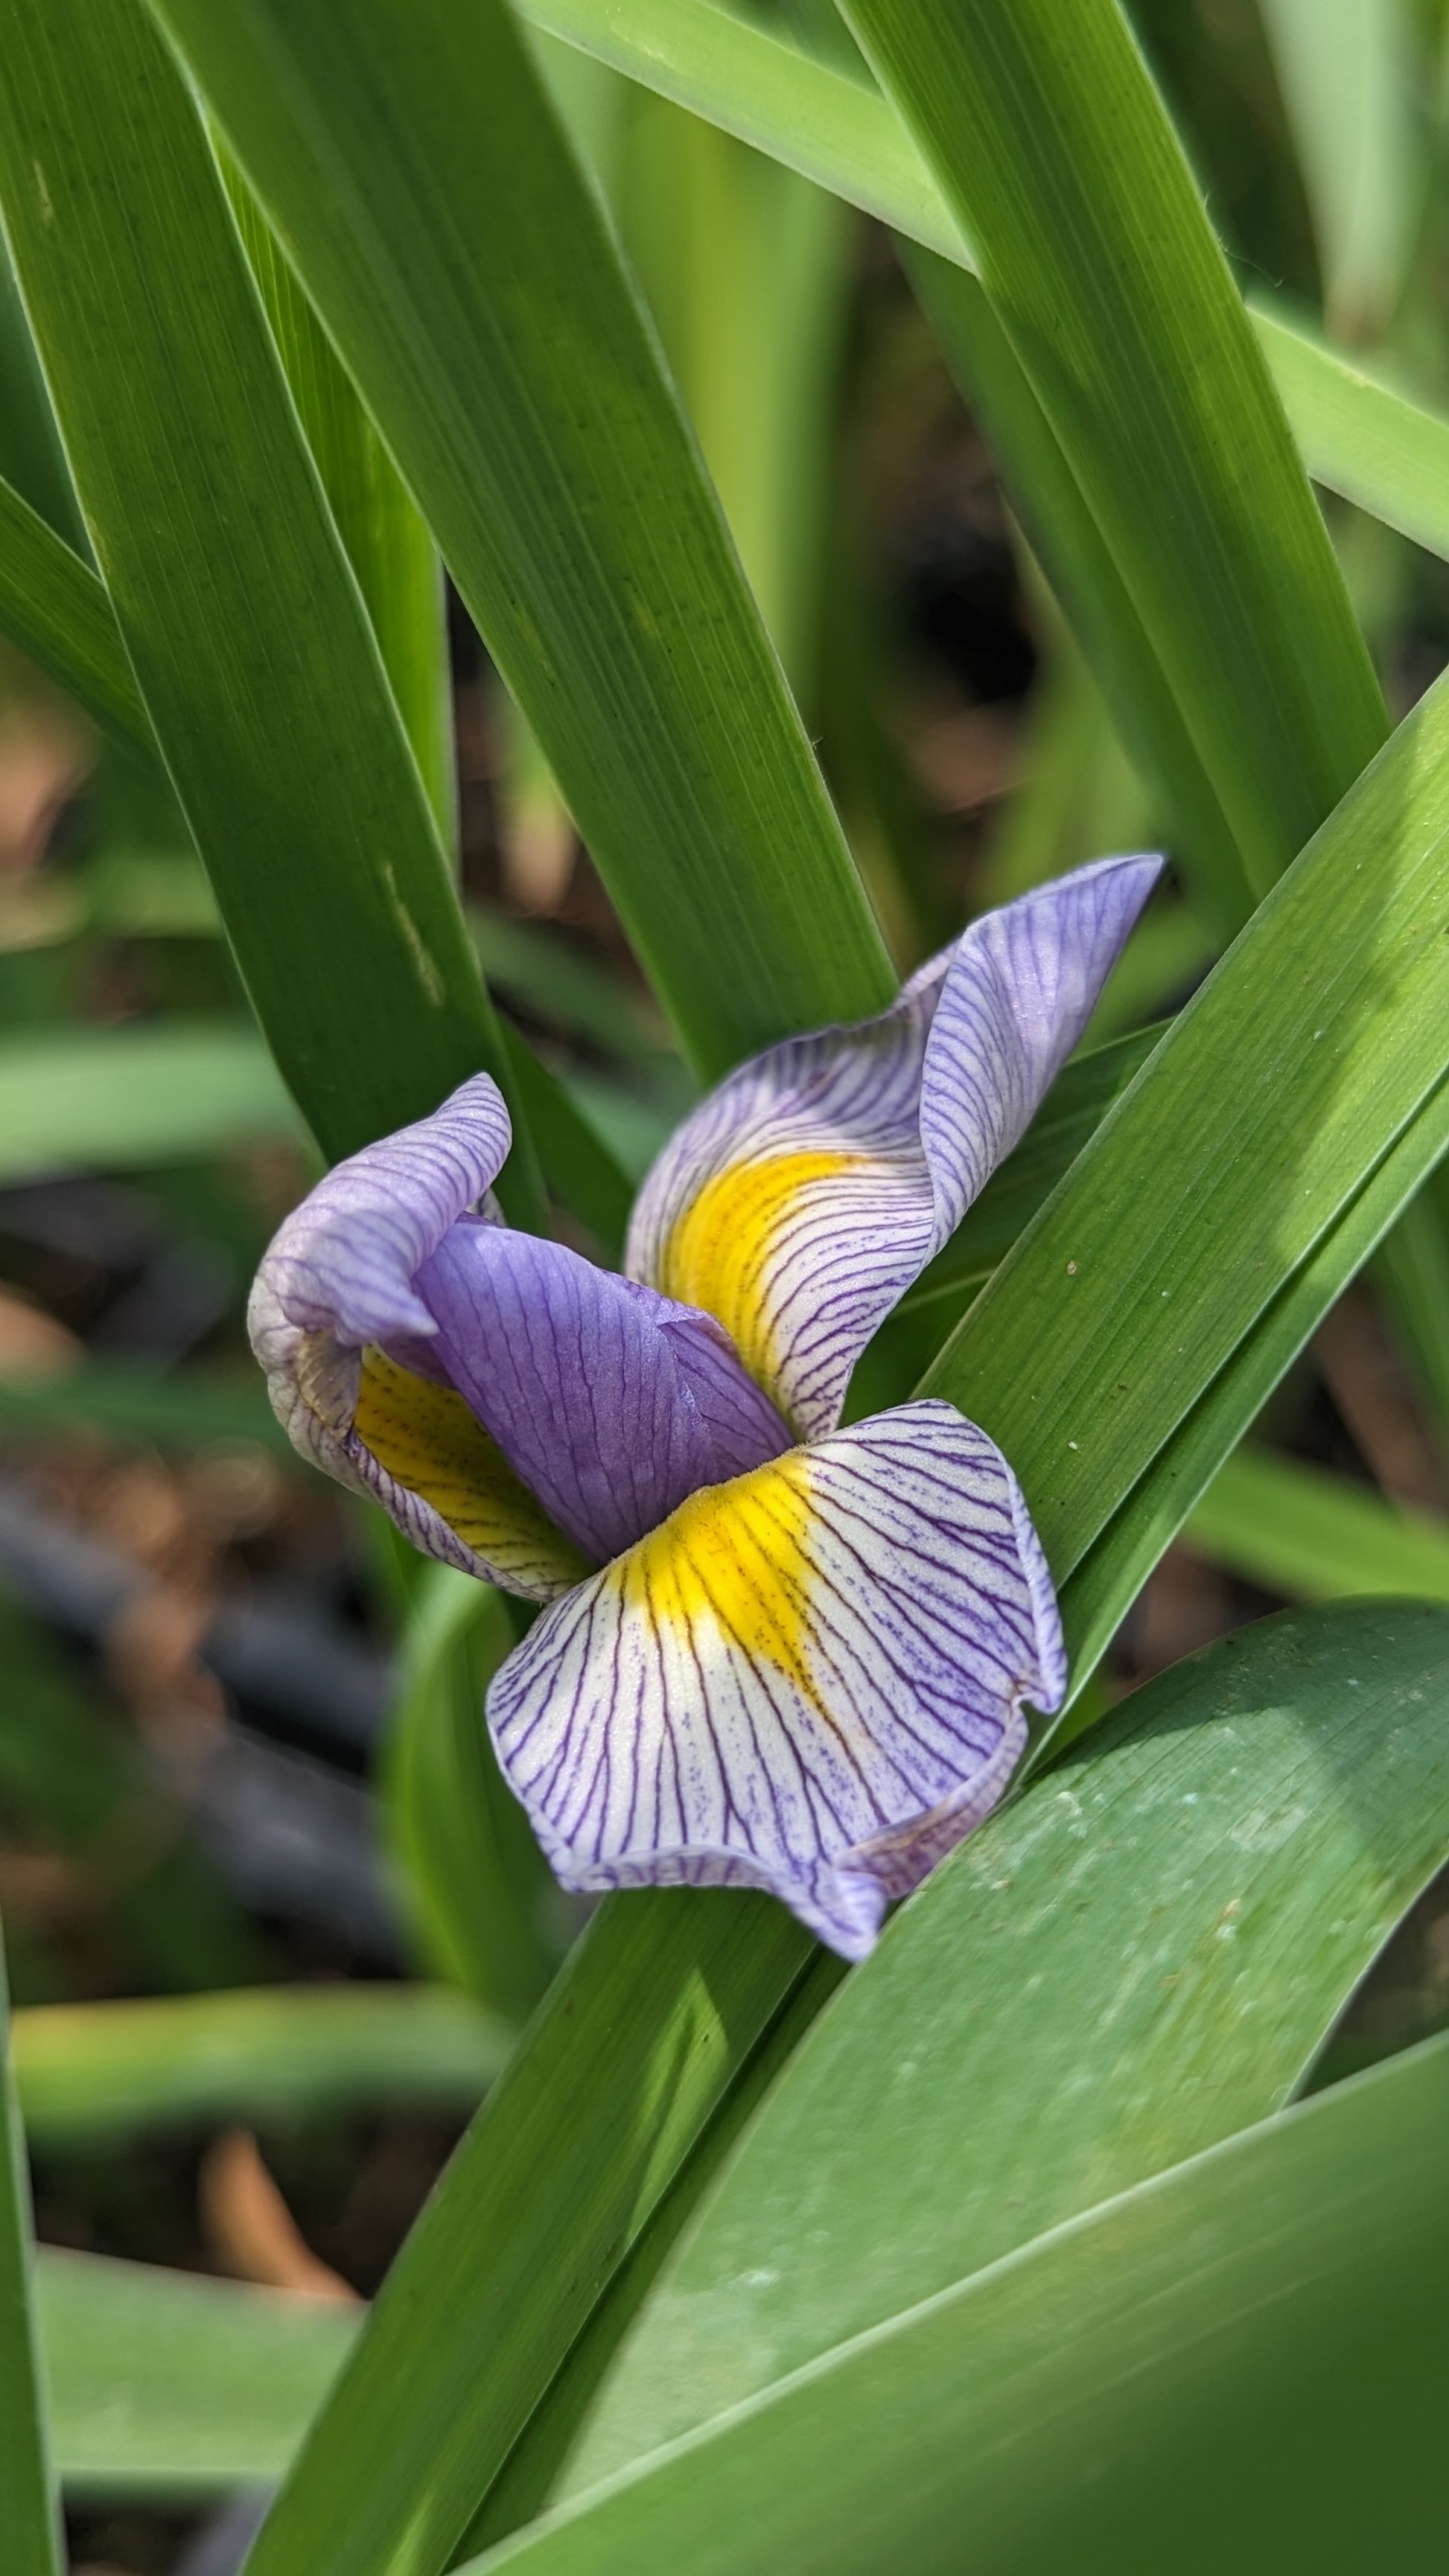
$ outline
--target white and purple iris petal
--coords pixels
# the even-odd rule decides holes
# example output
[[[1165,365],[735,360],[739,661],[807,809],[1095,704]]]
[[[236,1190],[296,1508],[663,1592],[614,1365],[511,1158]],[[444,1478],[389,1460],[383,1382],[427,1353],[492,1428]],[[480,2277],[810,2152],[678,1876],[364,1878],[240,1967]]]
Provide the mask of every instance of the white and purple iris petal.
[[[488,1705],[500,1758],[563,1884],[585,1891],[671,1881],[755,1885],[782,1897],[823,1940],[851,1959],[870,1949],[887,1902],[906,1893],[996,1803],[1025,1744],[1024,1699],[1055,1709],[1066,1684],[1060,1629],[1049,1575],[1014,1476],[993,1443],[947,1404],[928,1400],[887,1413],[692,1497],[651,1536],[549,1609],[495,1678]]]
[[[778,1045],[725,1081],[673,1137],[640,1192],[623,1280],[562,1247],[505,1229],[488,1195],[511,1141],[506,1110],[487,1076],[465,1083],[436,1114],[340,1165],[282,1227],[257,1277],[250,1324],[276,1408],[299,1448],[342,1481],[377,1498],[419,1547],[551,1606],[494,1680],[488,1708],[501,1759],[562,1881],[580,1889],[688,1881],[770,1888],[846,1957],[865,1953],[888,1901],[907,1892],[999,1799],[1025,1741],[1024,1703],[1056,1708],[1066,1680],[1052,1584],[1015,1478],[989,1438],[943,1402],[912,1403],[843,1433],[836,1428],[855,1358],[1023,1131],[1082,1028],[1161,864],[1143,857],[1102,862],[980,920],[876,1021]]]
[[[720,1316],[750,1370],[802,1438],[814,1439],[838,1423],[853,1365],[880,1324],[949,1236],[998,1163],[1013,1148],[1086,1025],[1104,982],[1163,864],[1156,855],[1100,861],[976,921],[955,945],[920,969],[888,1012],[864,1024],[782,1042],[739,1068],[677,1129],[647,1176],[635,1207],[625,1259],[630,1275]]]

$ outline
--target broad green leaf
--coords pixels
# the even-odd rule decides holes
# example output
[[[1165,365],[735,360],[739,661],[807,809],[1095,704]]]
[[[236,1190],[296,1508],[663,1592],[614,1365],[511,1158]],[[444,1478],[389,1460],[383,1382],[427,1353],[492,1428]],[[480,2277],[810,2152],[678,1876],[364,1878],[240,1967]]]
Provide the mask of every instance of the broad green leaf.
[[[887,961],[801,728],[589,185],[577,168],[502,0],[352,0],[341,10],[322,0],[164,0],[161,9],[439,542],[450,570],[549,760],[636,948],[699,1069],[710,1074],[781,1032],[877,1008],[893,989]]]
[[[385,1787],[386,1810],[423,1954],[431,1967],[465,1987],[494,2013],[520,2023],[538,2002],[557,1964],[568,1914],[520,1805],[499,1771],[483,1713],[487,1685],[517,1639],[503,1596],[471,1577],[438,1565],[427,1569],[418,1584],[403,1647],[399,1700],[389,1739]]]
[[[968,258],[958,217],[947,207],[938,183],[894,111],[871,86],[712,0],[559,0],[524,0],[523,15],[533,24],[804,174],[915,240],[957,259]]]
[[[0,475],[68,547],[83,554],[87,544],[83,522],[39,360],[8,251],[0,259]]]
[[[1418,133],[1411,115],[1410,23],[1403,0],[1262,0],[1262,14],[1312,210],[1327,314],[1335,333],[1351,340],[1373,337],[1393,312],[1410,243]]]
[[[149,749],[152,729],[140,701],[104,586],[93,572],[8,483],[0,482],[0,630],[75,698],[101,726]]]
[[[175,1022],[163,1026],[114,1029],[39,1029],[0,1043],[0,1174],[7,1180],[59,1168],[124,1169],[215,1152],[262,1139],[300,1134],[297,1117],[268,1054],[251,1030],[236,1025]]]
[[[353,2105],[432,2104],[473,2106],[503,2069],[514,2037],[509,2027],[445,1987],[369,1985],[307,1986],[32,2008],[15,2016],[14,2068],[27,2137],[45,2148],[228,2119],[264,2122]]]
[[[393,2265],[351,2362],[316,2424],[255,2545],[248,2576],[429,2576],[442,2569],[604,2291],[805,1970],[815,1945],[787,1913],[762,1897],[686,1888],[610,1897],[598,1911]]]
[[[350,2306],[90,2255],[43,2249],[38,2258],[37,2300],[60,2473],[69,2497],[192,2502],[281,2475],[357,2335],[361,2314]]]
[[[51,2440],[38,2353],[33,2288],[34,2255],[29,2183],[23,2130],[12,2072],[10,2019],[3,1964],[0,1959],[0,2503],[6,2547],[7,2576],[61,2576],[60,2532],[52,2477]]]
[[[1375,1172],[1444,1077],[1449,1006],[1449,691],[1441,684],[1417,708],[1262,906],[983,1291],[932,1368],[926,1383],[992,1431],[1020,1474],[1060,1586],[1160,1451]],[[1240,1422],[1207,1467],[1209,1475],[1247,1426]]]
[[[977,256],[910,135],[880,93],[706,0],[527,0],[524,13],[535,23],[807,175],[946,261],[971,269]],[[1403,421],[1389,396],[1343,356],[1317,346],[1312,366],[1284,340],[1284,325],[1272,305],[1254,297],[1249,312],[1311,476],[1438,552],[1445,551],[1445,510],[1431,483],[1435,451],[1447,427],[1421,412]]]
[[[450,883],[447,861],[355,585],[316,479],[195,104],[138,0],[100,0],[79,22],[56,0],[14,0],[0,113],[0,186],[8,235],[94,545],[137,679],[273,1055],[324,1151],[333,1156],[430,1109],[458,1081],[485,1064],[512,1091],[507,1062]],[[540,1194],[523,1133],[503,1179],[513,1214],[541,1219]]]
[[[1283,2107],[1391,1929],[1449,1853],[1449,1612],[1348,1605],[1280,1616],[1191,1657],[1133,1696],[1091,1739],[985,1824],[925,1885],[806,2037],[654,2294],[568,2476],[571,2487],[590,2483],[1077,2214]]]
[[[690,2157],[610,2283],[459,2544],[458,2559],[513,2530],[540,2510],[554,2485],[612,2363],[617,2346],[648,2295],[667,2256],[759,2104],[825,2002],[847,1973],[843,1961],[821,1948],[745,2072],[725,2098]]]
[[[238,171],[224,163],[229,192],[303,427],[346,552],[358,582],[398,708],[446,843],[451,850],[457,838],[457,791],[450,674],[441,567],[432,538]]]
[[[1084,2576],[1214,2576],[1227,2566],[1340,2576],[1423,2563],[1442,2525],[1442,2321],[1449,2285],[1443,2142],[1449,2111],[1449,2039],[1438,2039],[1196,2158],[873,2330],[472,2563],[477,2576],[515,2567],[529,2576],[637,2576],[641,2570],[724,2576],[809,2568],[812,2576],[876,2576],[887,2566],[922,2576],[1008,2576],[1059,2566]]]
[[[1241,1450],[1222,1467],[1187,1519],[1184,1535],[1197,1550],[1268,1589],[1308,1601],[1354,1595],[1401,1596],[1449,1602],[1449,1523],[1397,1508],[1345,1478],[1261,1451]]]

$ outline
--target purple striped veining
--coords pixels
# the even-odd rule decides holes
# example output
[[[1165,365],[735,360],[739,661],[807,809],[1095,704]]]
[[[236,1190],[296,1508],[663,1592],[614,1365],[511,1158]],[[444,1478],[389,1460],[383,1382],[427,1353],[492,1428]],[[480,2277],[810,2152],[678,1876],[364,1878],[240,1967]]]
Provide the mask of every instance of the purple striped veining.
[[[593,1265],[562,1245],[465,1219],[452,1226],[417,1275],[416,1287],[437,1327],[439,1352],[453,1382],[555,1523],[597,1564],[615,1557],[663,1520],[688,1495],[788,1447],[786,1427],[745,1374],[718,1325]]]
[[[998,1799],[1025,1742],[1023,1699],[1049,1710],[1060,1703],[1066,1674],[1051,1582],[1014,1477],[993,1443],[946,1404],[927,1401],[829,1436],[808,1455],[809,1688],[701,1609],[683,1626],[656,1623],[630,1596],[626,1558],[551,1607],[495,1678],[487,1705],[501,1761],[564,1885],[584,1889],[678,1882],[761,1885],[785,1899],[811,1928],[849,1958],[870,1948],[887,1901],[906,1892]],[[757,1468],[752,1488],[801,1464]]]
[[[326,1334],[351,1349],[413,1335],[430,1339],[437,1328],[412,1288],[413,1277],[452,1223],[487,1193],[510,1151],[511,1125],[503,1098],[490,1077],[481,1073],[460,1086],[433,1115],[363,1149],[330,1171],[280,1227],[260,1268],[248,1312],[253,1344],[264,1367],[270,1366],[266,1339],[277,1326]]]
[[[806,1183],[772,1239],[757,1292],[777,1367],[771,1392],[802,1437],[817,1438],[838,1422],[852,1368],[871,1335],[953,1230],[991,1172],[1019,1138],[1080,1033],[1162,864],[1147,856],[1100,861],[980,919],[948,950],[917,972],[891,1010],[872,1022],[785,1041],[730,1076],[675,1133],[644,1182],[630,1229],[626,1264],[633,1277],[656,1284],[667,1276],[670,1238],[706,1185],[741,1164],[825,1152],[853,1157],[853,1167]]]

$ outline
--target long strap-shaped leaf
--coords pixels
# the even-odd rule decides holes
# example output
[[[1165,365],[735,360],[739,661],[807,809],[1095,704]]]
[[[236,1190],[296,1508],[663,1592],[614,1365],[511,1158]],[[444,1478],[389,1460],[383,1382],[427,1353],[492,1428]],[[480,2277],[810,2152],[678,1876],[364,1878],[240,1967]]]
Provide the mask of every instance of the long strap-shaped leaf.
[[[1251,1324],[1223,1368],[1166,1440],[1105,1528],[1100,1528],[1061,1590],[1063,1623],[1078,1687],[1094,1668],[1131,1603],[1189,1511],[1250,1428],[1267,1399],[1336,1298],[1354,1278],[1449,1146],[1449,1081],[1441,1079],[1306,1258]],[[1074,1730],[1070,1713],[1041,1738],[1039,1758]]]
[[[1237,841],[1249,887],[1264,892],[1382,742],[1388,722],[1323,526],[1240,300],[1171,127],[1115,0],[961,0],[948,11],[907,0],[848,0],[846,13],[973,240],[982,280],[1143,623]]]
[[[300,431],[200,121],[182,80],[137,0],[98,0],[79,22],[57,0],[15,0],[7,16],[7,73],[0,108],[0,181],[8,232],[96,552],[149,715],[213,883],[247,985],[277,1061],[325,1151],[335,1156],[425,1110],[481,1063],[511,1091],[513,1079],[449,879],[447,862],[356,590]],[[504,1180],[515,1216],[542,1221],[525,1128]]]
[[[451,849],[457,829],[456,759],[441,566],[433,540],[239,172],[223,166],[232,202],[306,435],[342,540],[359,584],[401,715],[445,840]]]
[[[195,0],[161,0],[173,30],[439,541],[449,568],[544,749],[635,945],[698,1067],[711,1073],[780,1033],[878,1007],[893,988],[887,960],[801,727],[594,197],[575,165],[501,0]]]
[[[1130,1699],[1092,1742],[996,1815],[934,1875],[802,2043],[665,2276],[620,2363],[568,2483],[590,2483],[1111,2195],[1283,2107],[1387,1935],[1449,1852],[1449,1611],[1359,1604],[1285,1614],[1186,1660]]]
[[[106,729],[150,749],[154,737],[139,698],[106,591],[96,575],[8,483],[0,482],[0,630],[54,677]]]
[[[1187,1533],[1196,1550],[1267,1588],[1308,1600],[1367,1594],[1449,1601],[1449,1526],[1425,1513],[1400,1510],[1346,1477],[1250,1447],[1239,1451],[1220,1471],[1189,1517]]]
[[[256,2121],[348,2105],[413,2101],[473,2107],[506,2062],[515,2033],[452,1987],[417,1985],[280,1987],[29,2008],[13,2024],[15,2075],[28,2136],[47,2145],[93,2141],[234,2118]]]
[[[709,0],[524,0],[524,14],[541,27],[811,177],[949,263],[971,270],[977,256],[896,110],[877,92]],[[1449,550],[1449,424],[1374,381],[1351,361],[1294,326],[1270,303],[1249,298],[1249,313],[1311,476],[1436,552]]]
[[[32,2300],[33,2253],[29,2183],[24,2137],[11,2069],[9,2012],[3,1961],[0,1957],[0,2507],[8,2576],[61,2576],[59,2522],[51,2475],[48,2428],[40,2377]]]
[[[198,2503],[280,2475],[357,2333],[361,2315],[355,2308],[131,2262],[45,2248],[37,2262],[37,2302],[61,2477],[68,2497],[114,2499],[117,2494]]]
[[[1068,2567],[1081,2576],[1217,2576],[1225,2566],[1356,2576],[1365,2568],[1418,2565],[1443,2521],[1442,2321],[1449,2280],[1442,2141],[1449,2114],[1449,2038],[1441,2038],[1179,2167],[866,2334],[473,2562],[468,2576],[638,2576],[643,2569],[726,2576],[808,2568],[813,2576],[874,2576],[893,2566],[924,2576],[1016,2576],[1025,2569]]]
[[[1440,683],[1413,713],[1276,888],[1093,1138],[1069,1177],[1013,1248],[937,1360],[927,1383],[991,1429],[1021,1473],[1059,1583],[1073,1570],[1170,1437],[1353,1201],[1438,1086],[1449,1064],[1449,843],[1449,688]]]
[[[1229,938],[1252,906],[1233,827],[1156,647],[1041,403],[983,286],[968,270],[919,248],[902,246],[908,273],[945,356],[982,425],[1040,562],[1100,681],[1120,733],[1152,788],[1204,908]]]
[[[431,2576],[448,2563],[474,2512],[617,2269],[805,1968],[814,1945],[789,1916],[767,1900],[677,1889],[609,1899],[556,1982],[526,2043],[484,2109],[394,2265],[347,2371],[316,2425],[256,2544],[249,2576]]]

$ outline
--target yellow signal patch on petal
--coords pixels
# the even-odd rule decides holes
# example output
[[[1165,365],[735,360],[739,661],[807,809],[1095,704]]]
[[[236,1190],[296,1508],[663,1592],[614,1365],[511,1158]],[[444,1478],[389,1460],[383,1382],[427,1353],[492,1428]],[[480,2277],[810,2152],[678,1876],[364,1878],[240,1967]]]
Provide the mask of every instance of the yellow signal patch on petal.
[[[688,1637],[702,1621],[710,1621],[727,1645],[782,1672],[809,1703],[819,1705],[809,1659],[812,1565],[806,1542],[815,1517],[810,1490],[808,1455],[799,1449],[727,1483],[700,1489],[616,1564],[625,1610],[642,1615],[656,1631]]]
[[[784,1355],[779,1345],[779,1319],[771,1292],[789,1250],[784,1238],[795,1219],[809,1211],[811,1198],[845,1176],[859,1171],[869,1158],[851,1152],[815,1150],[769,1156],[731,1164],[707,1181],[669,1232],[657,1285],[665,1294],[713,1314],[726,1327],[748,1372],[777,1401]]]
[[[354,1420],[356,1434],[380,1465],[400,1484],[429,1504],[471,1550],[505,1575],[558,1588],[575,1583],[590,1571],[587,1560],[555,1526],[459,1394],[429,1382],[372,1347],[363,1356]]]

